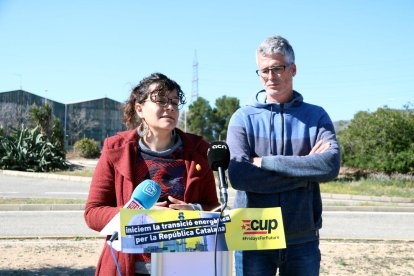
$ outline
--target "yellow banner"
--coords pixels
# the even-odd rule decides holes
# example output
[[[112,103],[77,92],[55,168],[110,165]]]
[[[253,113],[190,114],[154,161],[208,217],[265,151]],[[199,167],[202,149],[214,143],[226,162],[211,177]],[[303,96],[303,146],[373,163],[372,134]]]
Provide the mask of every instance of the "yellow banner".
[[[149,253],[214,251],[216,247],[218,251],[249,250],[277,249],[286,247],[282,217],[280,208],[242,208],[223,212],[223,216],[219,218],[219,213],[215,212],[172,210],[147,210],[121,209],[121,239],[122,251],[126,253]],[[217,232],[217,245],[215,244]]]

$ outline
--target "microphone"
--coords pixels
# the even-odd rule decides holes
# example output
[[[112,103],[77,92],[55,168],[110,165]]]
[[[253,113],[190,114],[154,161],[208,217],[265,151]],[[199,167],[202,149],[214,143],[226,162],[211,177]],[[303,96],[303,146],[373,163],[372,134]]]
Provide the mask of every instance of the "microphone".
[[[218,171],[220,191],[220,199],[222,203],[220,214],[221,219],[223,212],[227,206],[228,198],[227,188],[228,186],[226,181],[225,172],[229,165],[230,159],[230,154],[228,146],[225,142],[220,141],[216,141],[211,143],[207,152],[207,156],[209,167],[214,171]],[[217,222],[215,238],[215,248],[214,252],[215,262],[215,275],[217,275],[217,249],[218,231],[220,223],[220,218]]]
[[[132,209],[150,209],[158,200],[160,196],[161,192],[161,188],[159,184],[152,180],[146,179],[139,184],[132,193],[131,198],[125,205],[123,208]]]
[[[226,206],[227,205],[228,197],[227,190],[228,186],[226,181],[225,172],[229,166],[230,158],[230,154],[228,146],[225,142],[220,141],[216,141],[211,143],[210,142],[210,146],[207,152],[207,157],[210,168],[214,171],[218,171],[219,179],[220,191],[221,199],[222,203]]]
[[[157,202],[159,198],[161,193],[161,186],[152,180],[146,179],[139,184],[134,190],[129,201],[125,204],[123,208],[132,209],[149,209]],[[120,222],[120,213],[118,213],[105,227],[101,232],[101,234],[105,234],[108,231],[112,231],[112,235],[108,242],[110,249],[111,254],[113,258],[119,275],[122,275],[119,266],[118,262],[113,250],[121,251],[121,245],[119,240],[114,243],[114,241],[118,239]]]
[[[161,192],[161,188],[159,184],[152,180],[146,179],[139,184],[134,190],[129,201],[125,204],[123,208],[132,209],[150,209],[158,200],[160,196]],[[112,235],[110,240],[114,240],[117,239],[120,222],[120,214],[118,213],[104,228],[100,233],[102,235]]]

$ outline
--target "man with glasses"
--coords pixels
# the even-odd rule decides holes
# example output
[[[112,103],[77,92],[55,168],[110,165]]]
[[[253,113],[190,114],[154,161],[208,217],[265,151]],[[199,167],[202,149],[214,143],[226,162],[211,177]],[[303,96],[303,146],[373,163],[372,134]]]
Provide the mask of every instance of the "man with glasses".
[[[329,116],[322,107],[305,103],[301,94],[293,89],[293,78],[297,73],[294,52],[288,41],[280,36],[266,38],[256,51],[257,73],[264,88],[256,94],[251,104],[241,108],[234,113],[229,123],[227,139],[231,155],[230,165],[228,170],[231,186],[237,190],[234,207],[260,208],[281,207],[285,232],[287,248],[278,250],[265,250],[236,252],[236,274],[245,276],[256,275],[264,276],[269,275],[274,276],[278,270],[279,275],[318,275],[320,267],[319,230],[322,226],[322,204],[319,183],[334,179],[339,174],[340,160],[340,153],[333,125]]]

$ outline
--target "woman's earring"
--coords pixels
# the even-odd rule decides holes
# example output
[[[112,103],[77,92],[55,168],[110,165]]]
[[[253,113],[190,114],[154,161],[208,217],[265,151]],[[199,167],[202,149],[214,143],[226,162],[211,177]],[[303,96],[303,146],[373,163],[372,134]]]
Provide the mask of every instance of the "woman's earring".
[[[149,130],[149,128],[145,121],[143,119],[141,123],[138,127],[137,132],[140,137],[144,137],[148,134]]]

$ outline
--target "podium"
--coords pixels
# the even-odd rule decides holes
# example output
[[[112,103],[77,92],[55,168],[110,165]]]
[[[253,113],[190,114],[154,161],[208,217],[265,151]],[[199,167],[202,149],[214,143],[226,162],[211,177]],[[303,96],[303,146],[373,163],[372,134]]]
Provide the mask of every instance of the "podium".
[[[217,270],[217,276],[227,276],[233,274],[233,251],[238,250],[262,250],[286,248],[282,216],[280,207],[272,208],[241,208],[228,211],[222,216],[215,212],[170,210],[143,210],[121,209],[119,221],[114,223],[119,232],[119,245],[118,249],[125,253],[152,253],[151,276],[161,276],[185,275],[192,276],[213,276]]]
[[[181,252],[156,254],[154,253],[151,254],[151,275],[154,276],[195,276],[193,275],[202,276],[210,276],[215,275],[214,252],[208,251],[210,252]],[[233,251],[217,251],[217,276],[225,276],[232,275],[233,263]]]

